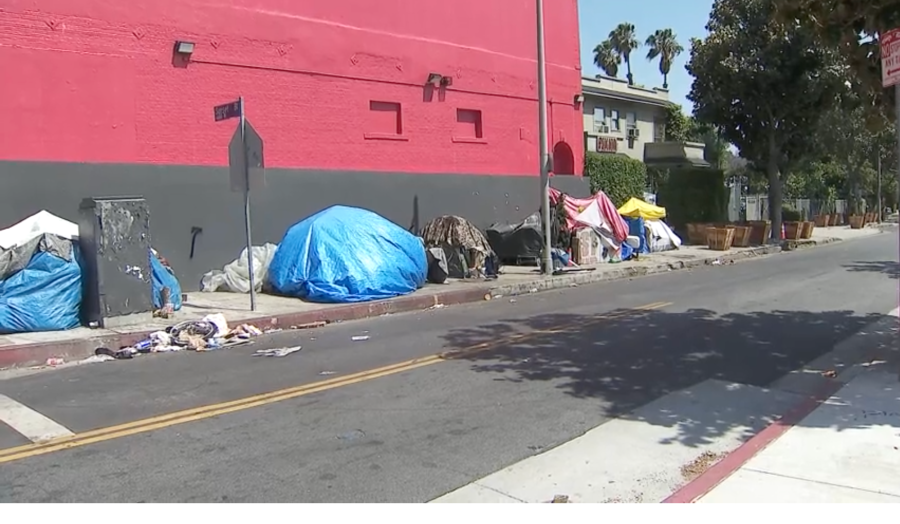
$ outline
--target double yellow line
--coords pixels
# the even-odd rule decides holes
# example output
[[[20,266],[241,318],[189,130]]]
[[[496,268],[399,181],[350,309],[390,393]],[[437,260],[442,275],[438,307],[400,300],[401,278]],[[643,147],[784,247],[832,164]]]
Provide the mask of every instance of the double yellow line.
[[[370,370],[226,402],[184,410],[119,425],[102,428],[40,443],[36,443],[0,450],[0,464],[125,437],[231,413],[342,387],[404,372],[446,361],[465,357],[501,346],[571,329],[577,329],[640,312],[659,309],[672,304],[667,302],[658,302],[631,309],[614,312],[544,330],[530,331],[470,346],[462,349],[410,360]]]

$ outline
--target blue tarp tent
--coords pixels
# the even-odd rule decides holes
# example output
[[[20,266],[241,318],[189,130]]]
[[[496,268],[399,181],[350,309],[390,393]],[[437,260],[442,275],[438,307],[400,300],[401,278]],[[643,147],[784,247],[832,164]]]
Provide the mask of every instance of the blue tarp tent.
[[[285,234],[269,266],[268,283],[274,292],[315,302],[348,303],[384,299],[411,293],[424,285],[427,273],[426,251],[422,240],[390,221],[368,210],[343,206],[332,206],[292,226]]]
[[[82,296],[82,273],[78,245],[69,240],[49,234],[44,234],[12,249],[0,251],[0,333],[21,333],[72,329],[80,326],[80,311]]]
[[[651,253],[647,241],[647,236],[645,230],[645,222],[643,218],[639,217],[635,218],[627,217],[623,217],[629,228],[629,236],[637,236],[640,240],[640,247],[636,250],[638,254],[646,254]]]

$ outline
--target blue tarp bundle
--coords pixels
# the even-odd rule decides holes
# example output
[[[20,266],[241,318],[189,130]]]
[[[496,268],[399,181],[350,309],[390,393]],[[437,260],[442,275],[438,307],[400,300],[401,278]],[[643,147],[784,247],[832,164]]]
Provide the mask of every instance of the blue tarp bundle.
[[[70,241],[47,235],[34,243],[32,254],[23,268],[9,274],[0,282],[0,333],[19,333],[73,329],[80,325],[80,309],[82,297],[82,276],[78,246]],[[32,249],[32,245],[25,248]]]
[[[156,309],[160,309],[164,306],[163,302],[162,291],[165,287],[169,288],[170,294],[170,301],[173,305],[173,309],[176,311],[180,310],[182,306],[182,291],[179,282],[175,276],[168,270],[151,250],[150,254],[150,258],[152,285],[152,297],[153,305]]]
[[[411,293],[424,286],[427,270],[425,247],[421,239],[386,219],[368,210],[343,206],[332,206],[292,226],[285,234],[272,260],[268,274],[268,282],[273,291],[283,295],[306,299],[314,302],[347,303],[384,299]]]
[[[640,254],[648,254],[650,251],[646,236],[644,219],[639,217],[635,218],[627,217],[623,217],[629,228],[629,235],[639,237],[640,241],[640,247],[636,251]]]

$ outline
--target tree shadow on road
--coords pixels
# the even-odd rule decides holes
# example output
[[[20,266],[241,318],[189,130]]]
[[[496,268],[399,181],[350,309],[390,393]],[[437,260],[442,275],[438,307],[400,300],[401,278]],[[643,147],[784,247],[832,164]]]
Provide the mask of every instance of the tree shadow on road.
[[[846,269],[851,272],[870,272],[883,274],[893,279],[900,279],[900,264],[896,261],[861,261],[843,266]]]
[[[702,308],[681,312],[621,310],[600,317],[550,313],[530,318],[505,320],[495,324],[455,329],[445,336],[448,350],[492,346],[492,350],[460,354],[454,358],[471,361],[473,371],[497,375],[494,379],[515,382],[535,381],[550,382],[570,396],[595,400],[606,415],[634,419],[672,429],[671,436],[663,441],[694,447],[711,442],[727,434],[747,439],[830,379],[829,373],[814,372],[797,376],[796,388],[761,389],[837,348],[845,348],[845,360],[826,363],[837,370],[864,360],[884,359],[898,353],[897,323],[882,322],[888,330],[865,332],[864,328],[887,317],[883,315],[856,315],[850,311],[779,311],[720,315]],[[872,420],[844,421],[839,429],[872,424]],[[647,403],[676,391],[676,401]],[[496,341],[512,337],[511,341],[494,348]],[[840,345],[843,340],[860,331],[860,336]],[[900,392],[893,392],[900,407]],[[530,331],[540,331],[535,335],[520,335]]]

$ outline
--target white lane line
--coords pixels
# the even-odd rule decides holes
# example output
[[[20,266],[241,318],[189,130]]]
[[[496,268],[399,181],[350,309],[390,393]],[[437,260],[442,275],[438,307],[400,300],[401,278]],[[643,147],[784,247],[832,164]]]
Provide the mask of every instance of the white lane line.
[[[38,443],[47,441],[52,439],[75,435],[72,431],[39,413],[16,401],[4,395],[0,395],[0,420],[33,442]]]

